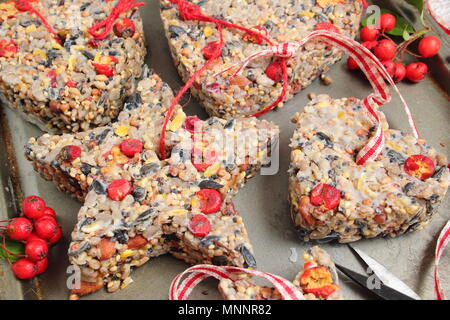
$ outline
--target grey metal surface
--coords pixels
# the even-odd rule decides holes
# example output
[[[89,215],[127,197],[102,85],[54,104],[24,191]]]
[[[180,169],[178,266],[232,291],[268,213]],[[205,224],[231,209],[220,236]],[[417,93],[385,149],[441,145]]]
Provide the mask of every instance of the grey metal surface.
[[[295,112],[300,111],[307,102],[307,93],[327,93],[336,98],[352,96],[363,97],[371,91],[368,83],[361,74],[348,72],[343,60],[328,73],[334,80],[331,86],[325,86],[318,80],[279,110],[263,116],[281,126],[280,147],[280,170],[275,176],[258,176],[252,179],[235,198],[235,205],[243,217],[253,244],[259,269],[293,279],[301,266],[301,255],[311,244],[299,242],[290,219],[287,198],[288,177],[286,173],[289,163],[289,141],[295,127],[289,121]],[[49,270],[36,281],[16,282],[4,261],[0,262],[0,299],[65,299],[69,296],[66,286],[67,250],[70,235],[80,204],[55,189],[54,185],[40,178],[23,156],[23,146],[29,137],[41,135],[39,129],[24,121],[14,112],[3,108],[5,122],[0,122],[1,132],[11,134],[13,151],[18,165],[12,166],[7,160],[5,136],[0,136],[0,217],[14,215],[16,199],[22,195],[39,194],[56,210],[64,230],[64,238],[58,245],[51,249]],[[448,195],[427,229],[394,239],[375,239],[356,242],[354,246],[361,249],[380,262],[407,284],[424,299],[433,299],[433,258],[435,243],[440,230],[450,217],[450,203]],[[441,51],[444,57],[436,57],[434,66],[442,69],[432,73],[441,75],[433,81],[430,77],[418,85],[402,82],[399,86],[411,108],[420,131],[440,152],[450,156],[450,140],[448,132],[450,121],[450,104],[445,92],[437,84],[449,85],[448,67],[449,47]],[[171,280],[188,266],[170,256],[164,256],[150,261],[133,273],[134,282],[124,289],[111,295],[102,290],[83,299],[166,299]],[[147,6],[142,9],[149,52],[146,62],[175,90],[181,87],[181,82],[172,63],[160,21],[157,0],[149,0]],[[322,246],[333,255],[336,261],[358,272],[364,271],[346,245],[329,244]],[[394,97],[391,103],[383,107],[393,128],[408,130],[406,118],[398,98]],[[192,293],[192,299],[219,299],[215,281],[207,280]],[[346,299],[368,299],[372,297],[343,276],[340,277]],[[196,114],[203,118],[207,116],[192,97],[186,107],[187,114]],[[443,255],[442,270],[449,270],[450,253]],[[300,257],[295,263],[290,260],[291,248],[295,249]],[[450,292],[450,281],[444,281],[445,288]],[[14,179],[14,169],[17,169],[18,184]]]

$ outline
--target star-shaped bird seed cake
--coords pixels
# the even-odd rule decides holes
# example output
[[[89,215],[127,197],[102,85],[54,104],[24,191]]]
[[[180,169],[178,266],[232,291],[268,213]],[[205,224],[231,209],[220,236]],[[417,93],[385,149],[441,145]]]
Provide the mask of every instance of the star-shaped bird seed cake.
[[[166,111],[173,98],[172,90],[156,74],[146,71],[137,86],[137,92],[129,98],[116,122],[111,125],[76,134],[53,135],[45,134],[37,139],[31,138],[26,148],[26,156],[45,179],[53,180],[59,189],[84,202],[78,214],[78,221],[72,233],[72,241],[68,252],[71,264],[81,269],[81,286],[71,292],[73,298],[93,292],[105,285],[110,293],[131,283],[130,272],[132,268],[141,266],[151,258],[168,253],[191,264],[203,263],[247,267],[255,267],[255,261],[243,221],[234,208],[231,198],[238,190],[261,166],[269,164],[271,145],[278,138],[278,127],[266,121],[250,118],[231,120],[211,118],[203,122],[196,117],[187,117],[179,105],[170,120],[166,137],[167,152],[171,155],[166,160],[159,158],[159,138]]]

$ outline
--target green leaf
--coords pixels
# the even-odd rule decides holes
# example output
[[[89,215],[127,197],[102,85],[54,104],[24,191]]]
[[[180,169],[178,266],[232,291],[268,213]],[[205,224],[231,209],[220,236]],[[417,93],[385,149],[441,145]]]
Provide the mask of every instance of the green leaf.
[[[422,0],[407,0],[405,1],[418,9],[420,15],[422,15],[424,7],[424,1]]]
[[[407,41],[412,37],[410,37],[410,33],[405,29],[403,32],[403,38],[406,42]]]
[[[6,248],[12,253],[18,255],[23,255],[24,253],[24,246],[22,243],[8,239],[6,239],[5,242]],[[13,263],[20,259],[20,257],[16,257],[6,252],[3,248],[3,241],[1,240],[2,241],[0,247],[0,258],[7,259],[9,256],[9,260]]]
[[[415,32],[414,28],[411,24],[410,25],[406,19],[400,16],[396,15],[396,24],[394,28],[390,31],[389,30],[388,34],[398,36],[402,36],[403,38],[406,33],[410,34]]]

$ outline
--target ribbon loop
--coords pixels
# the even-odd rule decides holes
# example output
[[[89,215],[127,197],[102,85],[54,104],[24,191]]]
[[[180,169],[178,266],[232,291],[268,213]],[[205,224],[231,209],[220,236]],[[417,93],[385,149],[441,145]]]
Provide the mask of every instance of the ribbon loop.
[[[250,269],[246,269],[237,267],[225,266],[216,266],[203,264],[205,265],[197,265],[189,268],[177,276],[172,282],[169,291],[169,296],[170,300],[186,300],[192,291],[200,282],[209,277],[213,277],[220,281],[222,279],[228,279],[233,281],[233,274],[242,273],[263,278],[271,282],[280,293],[280,294],[284,300],[305,300],[303,294],[289,281],[281,277],[272,274]],[[183,280],[180,280],[185,276],[187,277]]]

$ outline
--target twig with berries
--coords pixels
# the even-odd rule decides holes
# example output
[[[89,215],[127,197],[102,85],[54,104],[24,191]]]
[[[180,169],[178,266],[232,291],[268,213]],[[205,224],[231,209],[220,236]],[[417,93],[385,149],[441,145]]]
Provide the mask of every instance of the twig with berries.
[[[417,58],[428,58],[438,54],[440,47],[440,40],[435,36],[424,36],[428,33],[433,30],[424,20],[424,4],[422,0],[405,0],[410,4],[414,6],[418,11],[423,28],[419,31],[415,31],[414,27],[408,23],[406,19],[387,10],[381,10],[382,14],[377,17],[374,14],[367,17],[362,21],[362,28],[360,32],[360,40],[365,47],[373,52],[375,56],[379,59],[395,82],[398,82],[406,78],[412,82],[419,82],[423,80],[428,72],[428,68],[426,64],[422,62],[412,62],[405,67],[403,61],[405,53]],[[352,70],[360,69],[352,58],[348,58],[347,67]],[[414,53],[409,49],[411,44],[420,39],[417,49],[419,53]],[[402,37],[403,41],[397,45],[393,38],[394,37]]]
[[[60,239],[62,235],[62,230],[56,220],[56,213],[52,208],[48,207],[43,199],[37,196],[32,195],[24,199],[22,206],[22,210],[23,216],[15,218],[0,221],[0,224],[7,224],[0,227],[0,258],[6,259],[10,264],[13,272],[18,279],[29,279],[44,272],[48,266],[48,257],[49,247],[57,243]]]

